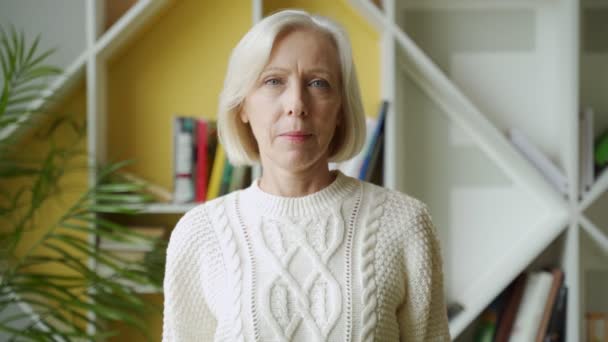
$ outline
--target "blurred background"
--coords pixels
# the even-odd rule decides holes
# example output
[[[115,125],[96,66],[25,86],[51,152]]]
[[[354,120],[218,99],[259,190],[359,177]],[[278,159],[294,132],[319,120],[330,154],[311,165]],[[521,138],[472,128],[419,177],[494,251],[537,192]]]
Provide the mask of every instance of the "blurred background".
[[[234,0],[0,0],[2,74],[0,100],[0,163],[1,217],[0,340],[14,336],[35,340],[37,335],[59,340],[92,335],[112,341],[160,340],[162,331],[162,281],[165,246],[172,228],[187,210],[207,200],[248,186],[261,172],[259,167],[232,167],[214,135],[218,99],[231,49],[255,22],[280,9],[299,8],[329,17],[342,24],[350,36],[368,123],[368,136],[362,153],[348,162],[330,165],[355,177],[407,193],[427,203],[441,240],[451,336],[457,341],[531,340],[544,341],[608,341],[608,21],[608,0],[376,0]]]

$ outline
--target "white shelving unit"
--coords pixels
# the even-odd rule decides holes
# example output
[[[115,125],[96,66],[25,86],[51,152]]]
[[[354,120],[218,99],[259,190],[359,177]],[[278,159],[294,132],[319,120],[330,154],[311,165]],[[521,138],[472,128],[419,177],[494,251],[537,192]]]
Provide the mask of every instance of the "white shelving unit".
[[[591,190],[579,200],[579,154],[578,107],[590,105],[596,109],[596,135],[608,125],[608,1],[566,0],[383,0],[382,10],[367,0],[349,0],[351,4],[381,32],[382,95],[392,103],[387,118],[384,169],[385,186],[414,195],[428,204],[442,242],[447,297],[463,304],[465,309],[449,326],[454,339],[473,324],[481,311],[522,271],[548,261],[564,268],[569,289],[567,341],[584,341],[583,316],[589,305],[601,298],[589,298],[588,283],[608,278],[608,195],[608,172],[599,177]],[[107,63],[112,54],[140,31],[150,19],[171,3],[167,0],[140,0],[109,30],[102,33],[103,11],[100,0],[87,0],[87,50],[72,66],[66,78],[53,86],[57,89],[67,87],[86,76],[90,160],[106,162],[106,143]],[[567,175],[570,193],[564,199],[509,142],[504,132],[512,126],[521,129]],[[158,205],[146,208],[148,213],[182,213],[192,206]],[[264,11],[263,0],[251,0],[253,21],[260,20]]]
[[[584,341],[583,318],[591,303],[604,302],[584,286],[608,278],[608,225],[607,206],[608,172],[599,177],[590,192],[578,199],[579,149],[578,112],[581,105],[595,108],[596,136],[608,126],[608,1],[402,0],[388,0],[381,11],[368,2],[357,2],[363,13],[384,32],[384,95],[396,104],[389,113],[386,139],[385,185],[410,193],[428,203],[442,241],[447,297],[464,304],[464,312],[450,323],[451,335],[457,338],[479,314],[521,271],[549,264],[564,268],[569,289],[567,341]],[[568,179],[569,193],[566,198],[554,190],[538,171],[513,148],[504,134],[511,127],[518,127],[561,169]]]

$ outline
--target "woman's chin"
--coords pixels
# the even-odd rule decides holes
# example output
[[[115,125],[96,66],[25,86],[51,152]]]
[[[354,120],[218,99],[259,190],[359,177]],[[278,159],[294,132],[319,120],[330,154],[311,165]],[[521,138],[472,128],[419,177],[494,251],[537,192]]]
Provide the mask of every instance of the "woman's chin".
[[[321,162],[321,158],[314,156],[316,157],[297,155],[292,155],[286,158],[280,163],[284,169],[288,170],[295,173],[305,171],[309,169],[315,168],[315,166]]]

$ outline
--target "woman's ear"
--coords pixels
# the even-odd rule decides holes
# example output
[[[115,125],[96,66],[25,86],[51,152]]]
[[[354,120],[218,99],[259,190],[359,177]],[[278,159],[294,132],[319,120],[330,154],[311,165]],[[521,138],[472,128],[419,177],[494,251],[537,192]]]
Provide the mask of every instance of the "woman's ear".
[[[240,118],[243,123],[248,123],[249,121],[248,117],[244,110],[242,109],[241,109],[238,114]]]

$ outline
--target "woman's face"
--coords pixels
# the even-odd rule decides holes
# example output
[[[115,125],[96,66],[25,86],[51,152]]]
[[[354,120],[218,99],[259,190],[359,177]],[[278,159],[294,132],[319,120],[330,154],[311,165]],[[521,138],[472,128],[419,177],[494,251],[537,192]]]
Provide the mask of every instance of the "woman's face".
[[[317,167],[327,166],[328,158],[328,148],[339,120],[341,108],[340,68],[337,51],[330,38],[315,30],[302,28],[289,31],[276,39],[268,62],[250,93],[246,97],[240,115],[242,122],[249,122],[259,147],[261,160],[263,167],[279,168],[293,172],[303,171]]]

